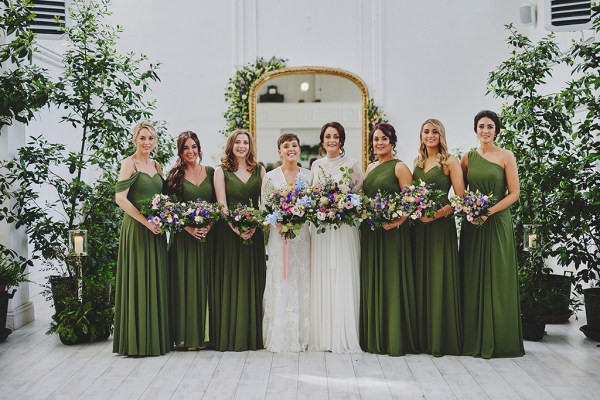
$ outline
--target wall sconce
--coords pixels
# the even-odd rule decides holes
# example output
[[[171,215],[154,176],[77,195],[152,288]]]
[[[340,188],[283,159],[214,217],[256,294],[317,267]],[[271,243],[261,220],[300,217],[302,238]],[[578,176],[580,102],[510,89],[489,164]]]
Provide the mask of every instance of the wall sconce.
[[[69,248],[68,250],[70,255],[79,257],[83,256],[87,256],[88,252],[87,237],[87,230],[76,229],[74,230],[69,230]]]
[[[538,247],[540,238],[537,232],[537,225],[526,224],[522,226],[524,227],[523,239],[523,245],[524,251],[530,251],[534,250]]]
[[[310,88],[310,84],[307,82],[305,81],[300,84],[300,90],[302,94],[302,98],[298,101],[302,103],[306,101],[306,97],[307,93]]]

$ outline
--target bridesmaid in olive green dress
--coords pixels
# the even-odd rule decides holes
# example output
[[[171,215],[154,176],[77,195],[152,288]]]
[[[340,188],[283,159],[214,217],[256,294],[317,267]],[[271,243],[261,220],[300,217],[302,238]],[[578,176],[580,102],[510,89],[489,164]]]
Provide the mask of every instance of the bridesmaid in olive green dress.
[[[512,220],[509,207],[518,200],[520,192],[519,179],[515,157],[512,153],[495,145],[494,139],[500,132],[500,120],[494,112],[485,110],[477,114],[474,120],[474,129],[480,144],[478,150],[473,150],[463,155],[461,166],[470,191],[478,190],[484,194],[492,194],[497,199],[497,203],[490,207],[488,216],[482,217],[483,225],[478,227],[464,220],[462,226],[459,255],[463,271],[463,315],[464,341],[463,354],[484,358],[501,357],[518,357],[524,354],[521,325],[516,253]]]
[[[167,247],[165,235],[160,234],[160,228],[148,220],[138,211],[144,201],[161,192],[163,187],[163,181],[159,164],[149,158],[156,143],[156,131],[150,123],[143,121],[134,126],[133,134],[136,150],[134,154],[122,161],[118,181],[116,185],[116,203],[125,211],[119,245],[115,294],[115,315],[113,352],[132,356],[163,355],[170,350],[169,334],[167,256]]]
[[[192,350],[206,347],[210,337],[208,320],[210,312],[208,301],[209,293],[210,269],[213,265],[214,249],[214,234],[211,230],[211,226],[201,228],[186,226],[183,232],[175,234],[169,248],[170,298],[171,328],[172,340],[176,347]],[[175,166],[168,175],[167,184],[169,191],[175,195],[179,201],[194,201],[201,199],[210,202],[215,202],[213,183],[214,169],[201,165],[202,155],[199,139],[194,132],[187,131],[180,134],[177,141],[178,158]]]
[[[223,222],[218,224],[217,243],[213,285],[214,338],[215,349],[221,351],[241,351],[263,349],[262,318],[263,296],[266,278],[266,262],[263,230],[252,229],[247,231],[241,231],[229,224]],[[224,206],[224,210],[242,204],[258,207],[262,181],[266,170],[256,162],[254,145],[249,133],[243,130],[236,130],[228,138],[224,155],[221,160],[223,164],[215,170],[214,182],[217,201]],[[252,238],[252,244],[243,244],[242,240]]]
[[[419,154],[415,162],[413,178],[431,184],[433,189],[443,190],[446,194],[433,218],[425,217],[415,223],[412,229],[412,239],[416,286],[416,300],[418,317],[419,345],[420,351],[436,356],[451,355],[460,355],[462,350],[461,300],[457,233],[454,219],[448,216],[452,211],[447,194],[452,186],[456,195],[464,195],[464,183],[459,160],[448,153],[444,125],[438,119],[428,119],[421,125]]]
[[[360,309],[359,330],[361,347],[368,352],[395,356],[418,352],[414,281],[410,240],[410,231],[406,216],[384,225],[381,229],[372,230],[367,226],[361,226],[360,297]],[[412,176],[407,166],[393,155],[397,141],[395,130],[392,125],[383,123],[376,126],[370,134],[370,151],[376,155],[377,161],[369,164],[363,186],[364,195],[374,197],[378,191],[389,194],[400,192],[402,186],[412,184]]]

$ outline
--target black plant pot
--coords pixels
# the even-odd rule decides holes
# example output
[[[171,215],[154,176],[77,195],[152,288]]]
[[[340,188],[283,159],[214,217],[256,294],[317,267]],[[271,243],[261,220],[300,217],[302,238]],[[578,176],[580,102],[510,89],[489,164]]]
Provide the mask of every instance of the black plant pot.
[[[13,298],[16,291],[16,289],[12,289],[14,290],[10,293],[4,291],[0,292],[0,343],[4,341],[12,332],[10,329],[6,328],[7,317],[8,307],[8,301]]]
[[[586,312],[587,326],[589,330],[600,333],[600,286],[595,288],[589,288],[583,290],[585,307]]]
[[[77,339],[72,340],[60,334],[59,335],[60,342],[66,345],[71,345],[87,343],[92,342],[90,333],[86,334],[82,332],[77,332]],[[107,339],[110,335],[110,328],[111,327],[107,326],[100,329],[94,341],[102,341]]]
[[[540,341],[543,337],[545,333],[545,323],[538,322],[534,321],[524,321],[523,319],[522,324],[523,339],[530,341]]]
[[[49,277],[50,286],[55,309],[55,315],[57,315],[65,309],[64,300],[69,297],[78,297],[78,285],[76,277],[68,277],[53,275]]]

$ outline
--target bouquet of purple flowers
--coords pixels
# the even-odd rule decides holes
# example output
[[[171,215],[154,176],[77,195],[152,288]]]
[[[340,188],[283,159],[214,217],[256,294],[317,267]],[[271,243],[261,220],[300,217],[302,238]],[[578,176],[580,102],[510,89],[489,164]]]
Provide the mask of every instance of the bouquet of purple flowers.
[[[181,204],[181,208],[183,211],[183,222],[184,226],[189,226],[203,228],[221,219],[221,209],[218,204],[205,201],[200,198],[194,201],[185,202]],[[203,237],[197,240],[201,242],[205,242],[207,238]]]
[[[247,231],[256,228],[261,227],[263,223],[262,212],[252,206],[242,205],[241,204],[233,208],[229,209],[226,220],[241,232]],[[248,245],[254,243],[250,237],[249,239],[243,239],[242,244]]]
[[[147,219],[149,221],[160,227],[161,233],[170,232],[172,233],[180,231],[185,225],[183,220],[181,217],[182,214],[181,205],[170,196],[162,194],[156,194],[150,199],[149,199],[141,206],[140,211]]]
[[[478,226],[481,226],[484,221],[480,218],[489,214],[489,208],[495,203],[492,194],[488,195],[483,194],[478,190],[474,192],[470,191],[461,196],[454,196],[451,200],[451,206],[453,207],[455,216],[460,217],[465,217],[468,221],[473,223]]]
[[[299,233],[304,223],[310,220],[310,216],[314,214],[316,207],[316,202],[310,195],[311,191],[305,182],[299,179],[295,184],[291,184],[286,187],[276,191],[269,196],[265,203],[265,208],[264,225],[269,225],[275,223],[281,225],[281,233],[284,238],[289,239],[295,238]]]
[[[363,197],[363,210],[361,218],[372,230],[382,228],[384,224],[389,223],[403,216],[403,210],[402,197],[398,194],[385,194],[378,191],[375,196],[371,198],[367,197]]]
[[[336,182],[329,178],[325,181],[313,187],[310,191],[310,195],[314,201],[316,208],[310,219],[315,224],[318,233],[323,233],[328,225],[336,229],[344,223],[353,226],[360,223],[362,211],[361,196],[353,192],[347,183],[352,170],[346,169],[341,183]]]
[[[442,190],[432,189],[432,184],[426,184],[423,180],[414,181],[412,185],[405,185],[401,192],[403,214],[413,220],[419,219],[423,217],[433,218],[440,202],[440,201],[445,194]]]

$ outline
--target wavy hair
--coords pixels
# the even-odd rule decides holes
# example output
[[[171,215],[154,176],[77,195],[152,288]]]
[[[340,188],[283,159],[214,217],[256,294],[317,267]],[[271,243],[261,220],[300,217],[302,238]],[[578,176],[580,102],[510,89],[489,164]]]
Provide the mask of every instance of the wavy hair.
[[[324,156],[326,153],[325,149],[323,145],[324,139],[324,135],[327,128],[331,127],[337,130],[339,135],[340,145],[340,151],[342,156],[345,155],[344,146],[346,136],[344,127],[338,122],[328,122],[321,128],[320,137],[319,155]]]
[[[441,121],[431,118],[423,122],[420,129],[419,134],[420,145],[419,150],[419,154],[416,161],[416,165],[421,168],[424,168],[424,163],[428,156],[427,148],[422,138],[422,132],[425,125],[429,123],[433,125],[439,131],[439,138],[437,160],[438,166],[442,167],[443,171],[446,172],[448,167],[447,165],[447,161],[450,155],[447,146],[445,128]]]
[[[246,158],[246,162],[248,166],[247,171],[251,173],[255,172],[258,164],[256,160],[255,147],[253,139],[248,131],[241,129],[235,129],[230,135],[227,140],[225,148],[225,154],[221,158],[221,163],[223,168],[231,172],[234,172],[238,170],[238,163],[233,151],[233,147],[237,136],[243,134],[247,135],[249,142],[249,150]]]
[[[192,139],[197,146],[198,147],[199,161],[202,161],[202,154],[200,142],[196,134],[191,131],[185,131],[178,136],[177,141],[177,152],[178,156],[175,164],[168,174],[166,182],[168,189],[176,196],[179,201],[183,201],[183,185],[185,174],[185,162],[183,156],[182,156],[187,139]]]
[[[380,123],[375,126],[371,131],[369,137],[369,157],[370,161],[375,161],[375,155],[374,151],[373,142],[374,133],[379,130],[389,139],[392,146],[392,153],[395,157],[396,151],[397,137],[395,129],[392,124],[386,123]]]

